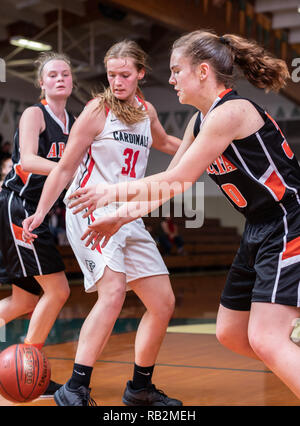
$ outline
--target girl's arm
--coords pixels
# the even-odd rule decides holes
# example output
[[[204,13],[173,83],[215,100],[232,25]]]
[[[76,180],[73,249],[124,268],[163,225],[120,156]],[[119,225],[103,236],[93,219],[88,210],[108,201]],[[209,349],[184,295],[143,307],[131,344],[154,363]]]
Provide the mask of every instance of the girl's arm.
[[[126,181],[113,185],[102,185],[100,184],[93,188],[85,189],[85,188],[75,191],[70,198],[73,198],[71,208],[80,204],[85,207],[91,204],[96,208],[117,201],[144,201],[152,202],[162,200],[166,201],[178,194],[183,192],[191,187],[203,173],[210,164],[223,152],[233,139],[237,139],[239,134],[240,125],[245,119],[245,114],[242,113],[236,102],[233,108],[225,104],[212,111],[207,117],[198,135],[194,141],[183,154],[180,160],[175,155],[174,162],[166,171],[135,181]],[[191,138],[191,127],[188,132]]]
[[[38,155],[39,141],[39,135],[45,130],[45,123],[43,113],[39,107],[28,107],[23,113],[20,120],[19,127],[20,160],[22,169],[26,172],[42,175],[47,175],[56,167],[57,163],[49,160]]]
[[[113,216],[99,218],[89,226],[82,239],[86,239],[87,246],[93,241],[93,250],[103,238],[102,248],[106,245],[110,238],[121,226],[147,214],[157,208],[173,196],[189,188],[215,159],[225,150],[238,133],[240,114],[237,110],[229,113],[223,109],[219,109],[218,121],[213,111],[207,119],[196,139],[194,141],[193,129],[196,116],[192,117],[186,130],[183,142],[174,158],[166,171],[137,181],[126,182],[104,188],[100,185],[98,191],[94,188],[81,189],[70,195],[73,200],[70,206],[78,208],[74,213],[82,210],[83,206],[88,207],[90,203],[103,205],[112,201],[111,194],[117,201],[120,194],[124,200],[126,195],[131,202],[125,203],[117,210]],[[167,191],[159,191],[164,186]],[[104,194],[99,199],[100,191]]]
[[[60,194],[74,174],[87,150],[97,135],[103,130],[106,118],[103,110],[96,109],[98,104],[97,100],[90,102],[80,115],[72,127],[66,148],[61,159],[49,175],[45,182],[39,203],[35,214],[29,217],[23,222],[24,236],[29,241],[37,236],[30,233],[41,224],[44,218]]]
[[[86,210],[82,217],[87,217],[96,209],[99,198],[99,189],[98,185],[93,185],[86,188],[77,190],[72,194],[70,196],[70,200],[72,200],[68,206],[71,208],[76,207],[73,212],[76,214],[84,210]],[[133,205],[133,203],[129,206],[124,206],[119,210],[117,212],[117,217],[122,218],[122,225],[136,219],[139,211],[141,216],[148,213],[148,208],[151,208],[151,211],[159,207],[165,200],[155,200],[152,205],[147,207],[146,202],[142,205]],[[169,170],[176,166],[179,162],[182,156],[190,146],[194,140],[194,136],[193,131],[197,112],[191,119],[185,131],[181,145],[167,168]],[[102,184],[101,189],[104,196],[106,190],[106,186]],[[108,189],[111,185],[107,185]],[[143,210],[146,213],[142,214]]]

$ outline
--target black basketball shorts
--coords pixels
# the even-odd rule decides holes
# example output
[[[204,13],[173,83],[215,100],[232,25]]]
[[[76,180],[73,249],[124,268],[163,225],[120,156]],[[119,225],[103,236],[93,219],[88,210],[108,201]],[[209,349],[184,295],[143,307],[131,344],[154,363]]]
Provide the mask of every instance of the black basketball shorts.
[[[300,205],[288,211],[283,207],[284,215],[267,222],[257,224],[246,222],[240,246],[229,272],[221,298],[221,305],[229,309],[245,311],[250,310],[252,302],[267,302],[300,307]]]
[[[0,251],[0,285],[7,284],[14,284],[26,291],[35,295],[40,295],[41,293],[41,287],[37,281],[34,277],[26,277],[10,279],[5,268],[2,254]]]
[[[33,214],[36,209],[36,205],[20,197],[14,192],[3,189],[0,193],[0,225],[1,229],[0,248],[3,258],[3,265],[6,271],[7,277],[6,282],[9,282],[35,294],[39,294],[41,288],[33,277],[63,271],[65,268],[61,256],[57,249],[52,235],[49,229],[47,218],[34,232],[39,236],[33,243],[28,243],[22,240],[22,223],[25,218]]]

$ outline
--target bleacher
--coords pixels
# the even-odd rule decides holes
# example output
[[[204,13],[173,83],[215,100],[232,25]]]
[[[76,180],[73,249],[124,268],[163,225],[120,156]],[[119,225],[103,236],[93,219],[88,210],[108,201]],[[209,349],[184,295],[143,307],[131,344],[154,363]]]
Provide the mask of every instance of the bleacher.
[[[185,227],[186,218],[176,218],[175,220],[180,234],[183,238],[184,242],[184,254],[177,255],[175,247],[170,255],[164,256],[164,260],[170,272],[183,271],[229,269],[240,243],[240,236],[235,227],[225,227],[221,225],[219,219],[205,219],[203,227],[195,229]],[[59,249],[63,257],[66,267],[66,274],[80,274],[81,272],[76,259],[70,246],[60,246]],[[155,239],[161,218],[150,217],[143,218],[145,225],[151,229],[151,234]]]

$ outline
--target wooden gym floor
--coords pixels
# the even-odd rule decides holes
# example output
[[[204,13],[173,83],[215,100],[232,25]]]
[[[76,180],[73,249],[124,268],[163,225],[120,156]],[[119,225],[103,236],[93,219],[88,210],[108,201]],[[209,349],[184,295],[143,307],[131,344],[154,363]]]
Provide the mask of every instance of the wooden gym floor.
[[[300,402],[278,378],[265,367],[263,363],[233,353],[220,345],[215,336],[215,322],[219,299],[225,280],[225,273],[170,275],[177,301],[175,312],[159,354],[152,382],[169,395],[182,400],[185,406],[299,406]],[[92,391],[91,395],[100,406],[122,406],[122,396],[126,381],[132,377],[134,358],[134,342],[136,325],[145,309],[133,293],[129,291],[117,325],[105,349],[95,365],[91,383]],[[84,293],[80,279],[71,284],[71,295],[51,332],[44,350],[50,361],[52,370],[52,379],[63,384],[70,376],[74,359],[80,325],[92,306],[96,296]],[[54,399],[39,399],[20,406],[55,406]],[[17,343],[23,330],[18,322],[15,340],[8,344]],[[16,405],[0,397],[0,406]],[[3,288],[0,292],[1,298],[10,292]]]

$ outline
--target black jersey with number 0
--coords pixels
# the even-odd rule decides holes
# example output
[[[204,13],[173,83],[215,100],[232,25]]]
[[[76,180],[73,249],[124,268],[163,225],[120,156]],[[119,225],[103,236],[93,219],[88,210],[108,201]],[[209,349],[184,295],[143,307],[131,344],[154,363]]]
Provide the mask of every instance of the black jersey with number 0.
[[[62,156],[72,126],[74,122],[74,117],[65,110],[66,126],[54,114],[45,100],[43,100],[34,106],[38,107],[42,110],[45,122],[45,130],[39,136],[38,150],[37,155],[52,161],[58,162]],[[33,202],[38,203],[43,187],[45,181],[47,176],[25,172],[22,168],[20,158],[19,129],[15,132],[14,142],[14,146],[12,155],[13,167],[5,179],[3,186],[13,191],[25,199]]]
[[[284,214],[284,207],[290,204],[300,204],[299,192],[300,188],[300,168],[297,160],[278,125],[269,114],[253,102],[249,100],[264,120],[264,124],[258,131],[243,139],[233,140],[223,153],[207,169],[207,173],[217,184],[235,208],[245,215],[248,220],[254,222],[261,222],[280,215]],[[230,88],[219,95],[214,104],[213,109],[228,101],[238,99],[247,99],[240,96]],[[199,111],[194,128],[194,136],[196,137],[200,130],[202,117]]]

